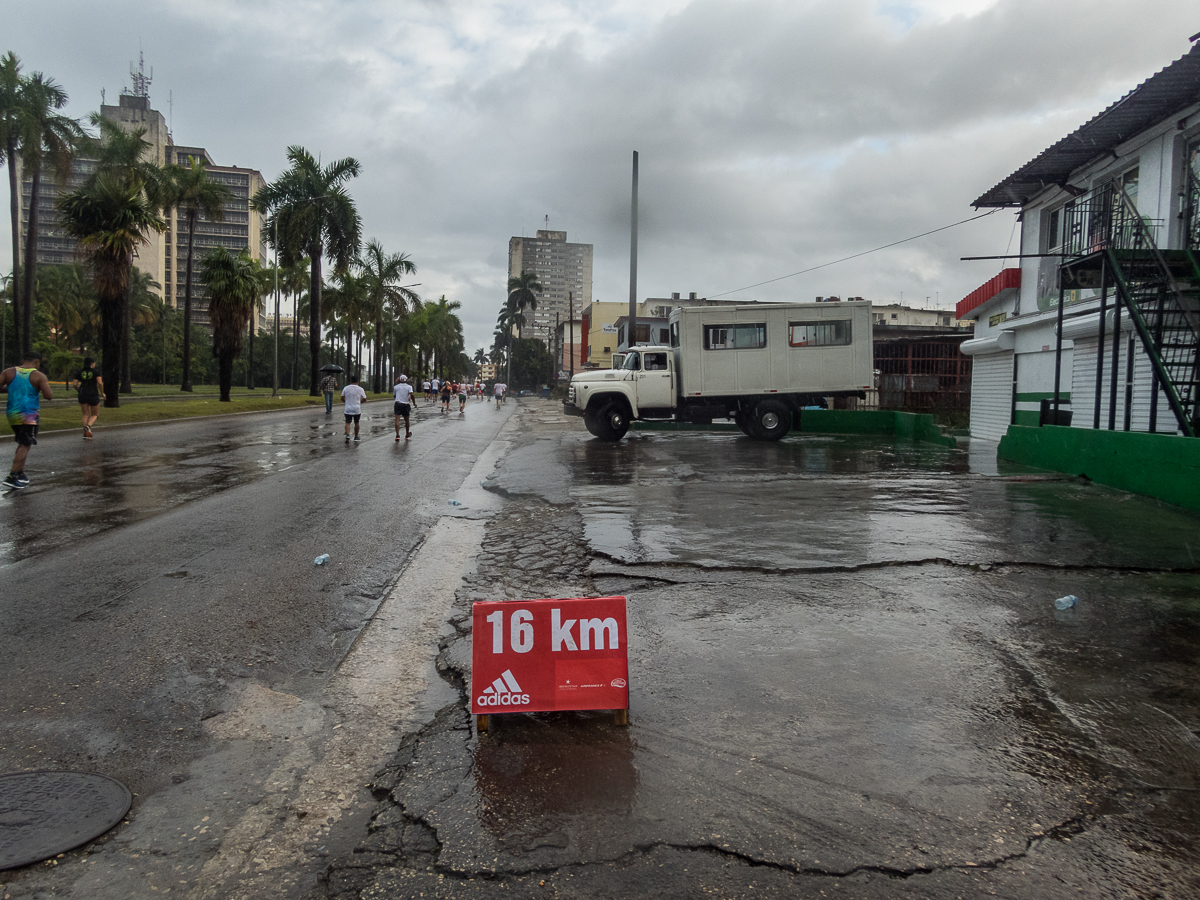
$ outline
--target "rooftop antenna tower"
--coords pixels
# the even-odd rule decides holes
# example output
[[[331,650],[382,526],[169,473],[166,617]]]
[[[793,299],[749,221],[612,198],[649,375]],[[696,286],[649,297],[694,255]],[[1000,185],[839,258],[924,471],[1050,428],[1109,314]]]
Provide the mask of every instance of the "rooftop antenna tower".
[[[168,135],[170,136],[173,131],[173,90],[170,90],[168,104],[169,108],[168,123]]]
[[[153,69],[151,68],[150,76],[145,74],[144,57],[144,53],[139,50],[139,61],[137,69],[134,69],[132,61],[130,71],[132,83],[131,95],[135,97],[149,98],[149,87],[152,81],[153,75]]]
[[[102,105],[106,105],[106,91],[104,88],[101,89]]]
[[[545,230],[549,230],[549,218],[547,213],[544,218],[545,226]]]

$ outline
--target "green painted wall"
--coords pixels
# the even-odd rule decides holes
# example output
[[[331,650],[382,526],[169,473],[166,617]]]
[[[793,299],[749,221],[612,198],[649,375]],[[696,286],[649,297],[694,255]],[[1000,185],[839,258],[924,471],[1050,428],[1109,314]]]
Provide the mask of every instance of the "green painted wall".
[[[1093,481],[1123,490],[1146,495],[1183,507],[1200,511],[1200,439],[1169,435],[1128,432],[1114,432],[1080,428],[1050,426],[1040,427],[1010,426],[998,449],[1000,459],[1038,468],[1085,476]]]
[[[949,447],[958,447],[955,438],[942,434],[932,415],[890,411],[810,410],[803,410],[797,414],[796,429],[804,433],[853,434],[866,434],[887,435]]]
[[[959,445],[954,437],[943,434],[931,415],[888,411],[808,410],[803,410],[794,415],[793,433],[886,435],[953,448]],[[737,425],[716,421],[710,425],[670,422],[634,422],[630,424],[633,430],[658,431],[737,431]]]

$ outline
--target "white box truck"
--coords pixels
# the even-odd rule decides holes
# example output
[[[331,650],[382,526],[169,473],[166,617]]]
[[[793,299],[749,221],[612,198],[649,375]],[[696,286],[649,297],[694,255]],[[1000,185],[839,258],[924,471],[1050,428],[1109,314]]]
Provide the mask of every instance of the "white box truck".
[[[746,435],[759,440],[779,440],[791,430],[794,412],[807,406],[823,406],[827,397],[850,396],[865,397],[873,382],[872,328],[869,301],[802,304],[759,304],[719,307],[680,307],[669,314],[670,346],[638,346],[628,349],[619,369],[586,371],[572,377],[564,412],[583,417],[589,432],[603,440],[620,441],[633,420],[668,420],[706,424],[717,418],[732,419]]]

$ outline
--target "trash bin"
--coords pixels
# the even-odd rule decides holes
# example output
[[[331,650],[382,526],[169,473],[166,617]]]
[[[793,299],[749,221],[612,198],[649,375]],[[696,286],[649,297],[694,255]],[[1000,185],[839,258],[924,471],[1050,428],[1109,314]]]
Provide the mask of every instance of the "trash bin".
[[[543,386],[541,395],[543,399],[549,399],[550,395],[550,386]]]

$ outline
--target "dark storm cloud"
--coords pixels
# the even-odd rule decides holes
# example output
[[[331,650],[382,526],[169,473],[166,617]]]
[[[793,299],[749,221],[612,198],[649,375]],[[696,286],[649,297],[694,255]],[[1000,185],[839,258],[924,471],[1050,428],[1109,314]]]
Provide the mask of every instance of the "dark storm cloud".
[[[460,300],[470,347],[486,343],[505,287],[507,238],[549,224],[596,246],[594,296],[611,301],[627,296],[630,150],[642,152],[640,296],[692,290],[711,293],[765,280],[968,217],[970,200],[1188,48],[1185,37],[1195,30],[1190,4],[1160,2],[1136,17],[1118,2],[979,1],[972,7],[935,0],[910,4],[757,2],[629,3],[389,2],[220,3],[29,5],[16,14],[10,44],[29,66],[53,73],[82,102],[73,114],[95,105],[102,83],[113,99],[140,38],[155,69],[155,104],[174,91],[176,139],[206,145],[218,160],[279,173],[287,144],[298,143],[329,158],[354,154],[365,167],[354,186],[368,234],[417,259],[424,293]],[[813,294],[858,294],[881,302],[939,296],[945,306],[994,274],[997,265],[957,262],[966,253],[1003,252],[1012,232],[1012,214],[1000,215],[832,269],[740,294],[748,299],[810,298]]]

